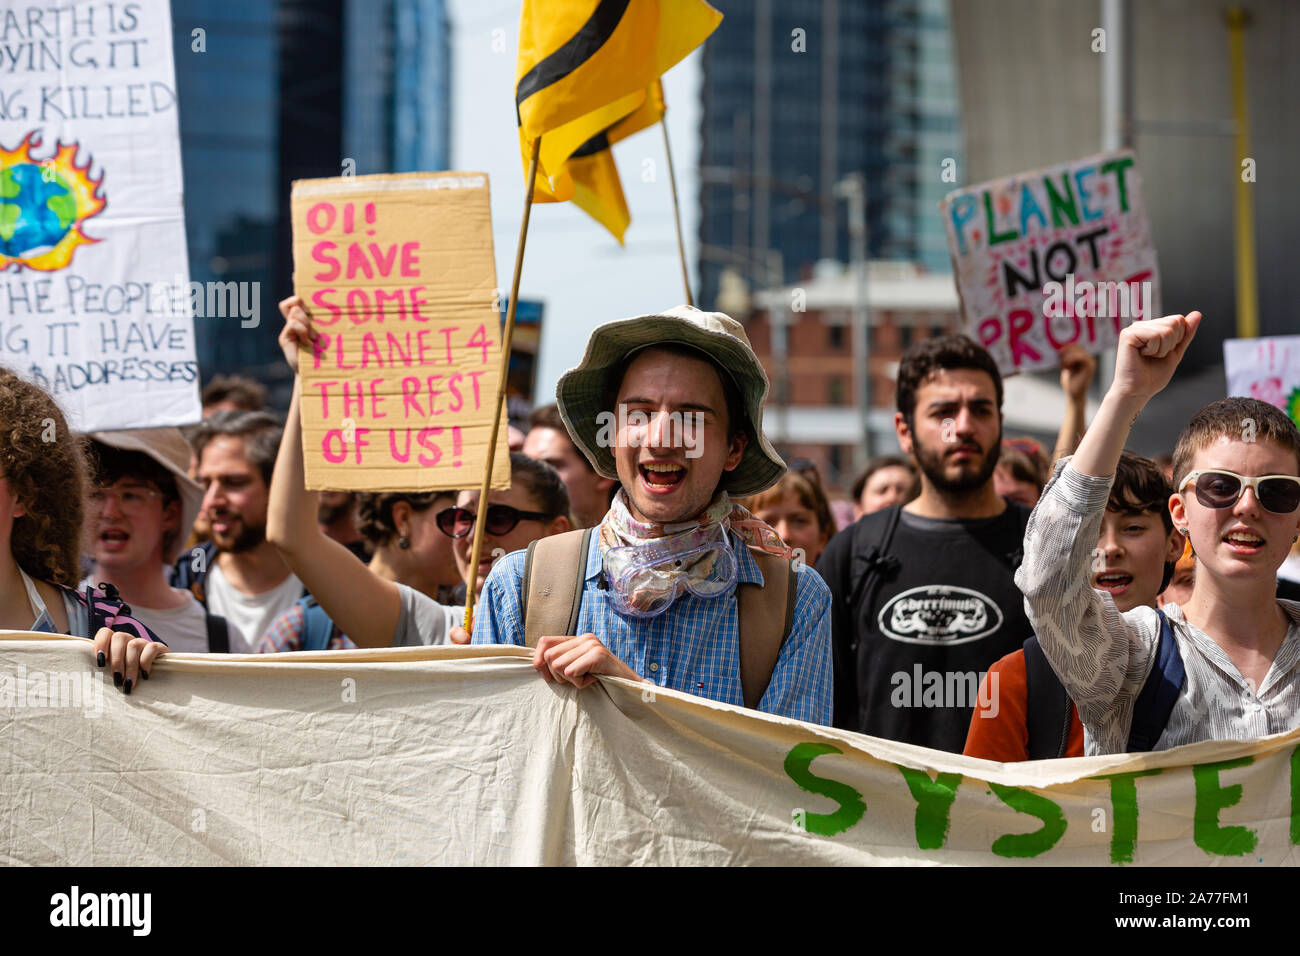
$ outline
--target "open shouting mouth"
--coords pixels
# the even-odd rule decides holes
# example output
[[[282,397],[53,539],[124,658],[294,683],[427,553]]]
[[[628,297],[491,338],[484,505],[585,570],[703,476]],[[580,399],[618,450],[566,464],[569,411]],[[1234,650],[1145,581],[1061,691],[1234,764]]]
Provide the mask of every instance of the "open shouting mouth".
[[[652,462],[642,462],[638,468],[643,487],[652,494],[659,495],[669,494],[682,485],[686,475],[686,468],[682,465],[670,462]]]
[[[129,544],[130,536],[128,532],[120,528],[108,528],[101,531],[98,538],[100,547],[105,553],[114,554],[124,551]]]
[[[1094,585],[1096,589],[1104,591],[1115,597],[1125,593],[1131,585],[1133,580],[1133,574],[1120,570],[1109,570],[1094,576]]]

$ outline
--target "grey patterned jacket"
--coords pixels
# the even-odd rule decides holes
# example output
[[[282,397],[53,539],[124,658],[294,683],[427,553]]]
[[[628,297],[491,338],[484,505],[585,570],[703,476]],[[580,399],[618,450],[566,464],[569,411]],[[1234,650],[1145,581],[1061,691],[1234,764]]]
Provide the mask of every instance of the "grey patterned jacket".
[[[1160,632],[1157,611],[1147,606],[1120,613],[1110,595],[1091,588],[1091,564],[1113,477],[1085,477],[1068,466],[1069,458],[1060,460],[1029,522],[1025,536],[1024,559],[1014,579],[1025,596],[1026,611],[1046,655],[1076,705],[1085,730],[1085,752],[1089,755],[1120,753],[1126,750],[1134,703],[1153,665]],[[1293,729],[1300,723],[1300,602],[1278,601],[1292,622],[1261,687],[1253,690],[1222,648],[1204,632],[1187,622],[1178,605],[1164,605],[1187,672],[1181,693],[1155,749],[1160,750],[1203,740],[1252,738]]]

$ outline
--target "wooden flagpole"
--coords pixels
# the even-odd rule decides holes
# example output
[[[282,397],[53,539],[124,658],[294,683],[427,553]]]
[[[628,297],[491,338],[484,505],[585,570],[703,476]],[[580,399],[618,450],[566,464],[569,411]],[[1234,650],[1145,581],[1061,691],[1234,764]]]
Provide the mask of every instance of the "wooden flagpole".
[[[683,233],[682,228],[674,166],[669,141],[665,112],[660,121],[663,132],[671,189],[672,201],[683,281],[687,305],[694,306],[693,296],[690,287]]]
[[[485,468],[479,497],[468,573],[464,627],[472,636],[477,573],[488,504],[490,485],[502,411],[505,403],[512,340],[519,294],[522,265],[533,200],[534,187],[539,161],[541,136],[534,141],[528,170],[525,201],[514,266],[505,326],[502,337],[499,381],[495,414],[493,418]]]

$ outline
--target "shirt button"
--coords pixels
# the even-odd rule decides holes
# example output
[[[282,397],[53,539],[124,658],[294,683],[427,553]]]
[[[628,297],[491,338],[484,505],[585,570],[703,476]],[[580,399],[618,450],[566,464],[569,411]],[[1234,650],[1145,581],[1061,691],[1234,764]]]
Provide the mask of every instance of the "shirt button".
[[[649,664],[649,670],[653,673],[658,671],[658,664],[654,662]]]

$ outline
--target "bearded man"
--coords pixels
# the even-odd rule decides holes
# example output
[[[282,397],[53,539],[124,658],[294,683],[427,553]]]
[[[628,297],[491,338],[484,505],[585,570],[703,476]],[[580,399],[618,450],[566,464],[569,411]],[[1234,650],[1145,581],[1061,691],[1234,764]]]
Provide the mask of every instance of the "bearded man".
[[[921,494],[913,500],[865,516],[833,538],[816,566],[832,591],[831,613],[835,652],[835,726],[928,747],[961,753],[984,672],[1003,655],[1019,649],[1032,634],[1013,576],[1020,560],[1029,510],[999,497],[992,482],[1002,440],[1002,378],[988,351],[963,335],[926,339],[906,351],[899,366],[895,425],[901,449],[914,458],[921,472]],[[985,710],[996,713],[996,701],[988,701]]]
[[[270,484],[282,433],[282,426],[268,413],[221,411],[204,420],[192,440],[198,460],[198,481],[205,487],[202,510],[211,527],[211,541],[181,556],[172,579],[175,586],[189,588],[211,613],[228,618],[254,646],[272,621],[305,594],[303,584],[290,569],[278,549],[267,540],[267,515]]]

